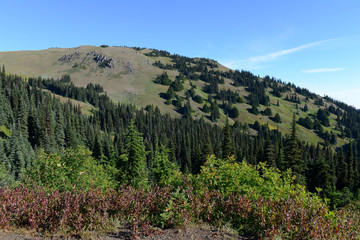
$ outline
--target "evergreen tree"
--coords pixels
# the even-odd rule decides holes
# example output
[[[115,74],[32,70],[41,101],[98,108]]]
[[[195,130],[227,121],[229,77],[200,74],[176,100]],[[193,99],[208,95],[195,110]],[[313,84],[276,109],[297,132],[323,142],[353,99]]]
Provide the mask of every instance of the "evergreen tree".
[[[271,116],[272,115],[272,111],[269,107],[265,109],[263,113],[263,115],[267,116]]]
[[[268,165],[272,167],[276,167],[275,155],[274,152],[274,147],[271,143],[269,136],[267,136],[265,141],[264,150],[264,159],[263,159]]]
[[[331,181],[330,170],[330,166],[326,163],[325,158],[321,150],[316,158],[315,162],[313,163],[309,166],[309,171],[308,178],[307,177],[308,184],[307,185],[310,191],[315,192],[316,192],[316,188],[321,188],[325,194],[328,190],[332,188]]]
[[[202,109],[203,112],[205,113],[209,113],[211,111],[210,108],[207,103],[205,103]]]
[[[299,118],[298,123],[303,126],[307,128],[308,129],[312,130],[313,128],[313,123],[310,117],[308,116],[304,117],[306,118]]]
[[[280,115],[277,113],[276,113],[273,119],[273,121],[277,123],[281,123],[282,121]]]
[[[305,112],[309,111],[308,110],[308,108],[307,104],[305,104],[303,110]]]
[[[293,118],[291,128],[291,133],[290,138],[287,143],[285,151],[285,160],[286,168],[291,168],[293,172],[297,177],[296,182],[301,184],[305,183],[304,181],[303,170],[303,166],[302,155],[301,144],[297,138],[296,119],[295,114],[293,114]]]
[[[355,179],[354,159],[352,146],[352,142],[349,146],[346,159],[347,164],[348,168],[348,187],[351,191],[352,190],[354,189],[356,180]]]
[[[170,85],[166,93],[165,98],[168,100],[170,100],[175,97],[175,93],[173,87],[171,86]]]
[[[97,134],[95,135],[94,144],[92,148],[92,156],[97,159],[98,159],[102,156],[103,152],[102,149],[101,140],[98,138],[100,137],[99,134]]]
[[[205,138],[205,143],[203,145],[201,150],[202,152],[201,162],[199,163],[198,168],[199,171],[197,172],[201,172],[200,171],[201,166],[203,166],[211,154],[213,154],[213,148],[209,137],[209,133],[206,131]]]
[[[3,64],[2,69],[2,70],[0,74],[0,86],[1,88],[4,84],[5,86],[5,81],[6,75],[5,71],[5,67]]]
[[[251,110],[250,111],[251,113],[255,115],[259,115],[260,113],[257,107],[258,106],[253,105]]]
[[[76,137],[75,129],[74,128],[71,120],[71,116],[68,116],[66,123],[65,132],[65,146],[68,148],[72,147],[73,148],[78,145],[78,141]]]
[[[337,181],[337,185],[336,183],[337,189],[341,190],[347,186],[348,186],[348,178],[349,180],[348,173],[348,165],[345,160],[344,154],[343,153],[341,149],[337,154],[337,158],[338,164],[336,171]]]
[[[165,182],[168,180],[177,168],[175,164],[169,161],[168,157],[169,155],[169,150],[167,149],[162,146],[160,146],[155,152],[154,160],[153,161],[152,176],[152,180],[157,184],[161,184]]]
[[[190,103],[190,101],[187,101],[186,104],[185,103],[182,109],[182,113],[184,118],[191,118],[192,109]]]
[[[211,102],[210,110],[211,112],[210,118],[212,122],[215,122],[219,117],[220,119],[220,111],[218,106],[215,102]]]
[[[278,145],[276,147],[275,145],[276,153],[276,165],[280,170],[285,171],[286,169],[286,165],[285,161],[284,150],[283,141],[279,141]]]
[[[135,128],[134,123],[132,120],[128,126],[128,131],[125,137],[125,153],[121,156],[124,163],[124,175],[123,177],[126,182],[136,187],[142,185],[146,184],[147,180],[146,155],[147,155],[143,141],[143,138],[139,132]]]
[[[223,130],[223,134],[222,151],[222,157],[225,158],[223,159],[228,158],[234,155],[234,148],[232,139],[230,126],[227,117],[226,122],[226,123]]]
[[[239,115],[239,111],[237,107],[235,106],[233,106],[233,108],[232,106],[228,112],[230,118],[237,118]]]
[[[170,85],[172,82],[168,75],[166,71],[163,72],[163,73],[156,78],[155,82],[166,86]]]
[[[63,112],[59,103],[58,102],[56,106],[55,121],[55,126],[54,133],[55,139],[57,146],[58,149],[62,149],[64,147],[65,143],[65,136],[64,127]]]
[[[184,88],[183,84],[182,83],[179,79],[176,79],[171,85],[171,86],[175,92],[178,92],[183,90]]]
[[[40,137],[40,131],[35,114],[35,110],[36,109],[32,108],[28,116],[28,140],[33,148],[35,148],[35,146],[39,146],[40,142],[39,143]]]
[[[317,113],[317,118],[321,123],[323,125],[327,127],[330,126],[330,121],[329,119],[326,111],[322,109],[319,109]]]

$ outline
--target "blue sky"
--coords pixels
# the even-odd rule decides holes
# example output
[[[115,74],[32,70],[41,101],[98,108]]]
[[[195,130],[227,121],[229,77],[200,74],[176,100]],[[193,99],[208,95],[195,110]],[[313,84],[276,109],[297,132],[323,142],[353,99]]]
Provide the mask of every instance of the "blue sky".
[[[209,0],[155,1],[120,0],[86,1],[40,1],[0,0],[0,28],[2,33],[0,37],[0,51],[29,50],[38,50],[53,47],[75,47],[81,45],[99,45],[104,44],[120,46],[136,46],[160,49],[191,57],[204,57],[214,59],[231,68],[248,70],[259,76],[268,75],[306,88],[321,95],[325,94],[354,106],[360,109],[360,0],[344,0],[340,1],[326,0],[309,1],[227,0],[217,1]]]

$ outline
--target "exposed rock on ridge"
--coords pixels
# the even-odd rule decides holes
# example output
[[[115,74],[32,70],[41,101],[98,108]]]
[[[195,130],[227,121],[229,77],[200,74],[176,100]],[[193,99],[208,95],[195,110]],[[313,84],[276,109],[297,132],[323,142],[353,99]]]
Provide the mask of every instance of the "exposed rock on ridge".
[[[95,52],[97,51],[92,51],[87,54],[87,55],[94,56],[94,58],[95,62],[99,64],[100,67],[103,67],[114,68],[114,64],[115,62],[113,58],[109,58],[106,56],[102,54]]]
[[[76,53],[70,54],[66,54],[59,58],[58,60],[63,62],[66,61],[71,61],[74,57],[79,56],[80,56],[80,52],[78,51],[74,52]]]

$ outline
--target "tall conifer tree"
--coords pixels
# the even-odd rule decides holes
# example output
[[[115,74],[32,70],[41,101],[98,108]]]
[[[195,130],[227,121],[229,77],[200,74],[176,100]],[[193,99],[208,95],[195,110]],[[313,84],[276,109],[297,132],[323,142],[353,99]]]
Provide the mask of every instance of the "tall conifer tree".
[[[230,126],[227,117],[226,122],[226,123],[223,130],[224,136],[223,135],[222,152],[222,156],[223,158],[227,158],[233,155],[234,155],[234,148],[232,139]]]
[[[147,180],[148,175],[146,165],[146,155],[147,155],[143,141],[142,134],[138,132],[135,128],[133,121],[132,120],[128,126],[128,131],[125,137],[125,153],[122,157],[125,164],[125,175],[126,173],[125,180],[130,183],[134,186],[139,186],[145,184]]]
[[[287,143],[285,150],[285,160],[286,168],[291,168],[293,172],[297,177],[296,182],[299,183],[303,184],[305,183],[303,173],[303,168],[302,153],[301,144],[297,138],[296,119],[295,114],[293,114],[293,118],[291,128],[291,133],[290,138]]]

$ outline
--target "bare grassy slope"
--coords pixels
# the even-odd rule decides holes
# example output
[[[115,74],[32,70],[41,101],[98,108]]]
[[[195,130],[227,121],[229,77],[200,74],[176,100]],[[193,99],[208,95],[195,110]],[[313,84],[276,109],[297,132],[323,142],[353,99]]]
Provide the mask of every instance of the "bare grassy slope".
[[[121,47],[110,47],[106,48],[90,46],[82,46],[75,48],[58,48],[36,51],[0,52],[0,64],[6,66],[7,72],[25,76],[39,76],[47,78],[59,78],[65,74],[70,74],[73,82],[79,86],[86,86],[89,82],[98,83],[102,85],[109,96],[118,101],[133,103],[139,106],[145,106],[150,103],[158,105],[163,112],[168,112],[175,116],[178,114],[173,111],[171,107],[163,104],[164,100],[158,97],[160,93],[166,91],[167,88],[153,83],[155,77],[164,71],[152,65],[154,60],[131,48]],[[98,54],[112,60],[113,67],[100,67],[101,61],[94,60],[94,54]],[[168,71],[169,75],[173,78],[179,73],[175,71]]]

